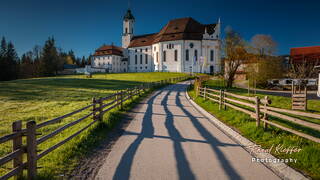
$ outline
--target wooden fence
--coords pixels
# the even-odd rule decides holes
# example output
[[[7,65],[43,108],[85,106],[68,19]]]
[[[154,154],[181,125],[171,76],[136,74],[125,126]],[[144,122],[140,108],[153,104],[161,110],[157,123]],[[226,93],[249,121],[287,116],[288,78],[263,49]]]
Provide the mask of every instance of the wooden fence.
[[[307,109],[307,88],[305,85],[303,92],[301,92],[301,85],[297,86],[292,83],[292,110],[302,110],[306,111]],[[298,88],[299,86],[299,90],[298,92]]]
[[[14,176],[16,178],[21,177],[24,169],[27,169],[27,179],[34,179],[37,175],[37,161],[59,147],[63,145],[97,122],[101,122],[104,114],[113,109],[118,107],[123,108],[123,103],[129,99],[131,99],[135,96],[139,96],[148,89],[186,80],[189,77],[182,77],[172,78],[155,82],[146,83],[131,89],[122,90],[109,96],[100,98],[93,98],[91,104],[77,110],[51,120],[38,124],[34,121],[28,121],[26,125],[26,129],[22,129],[22,121],[17,121],[12,123],[12,133],[4,136],[0,138],[0,144],[12,140],[13,144],[12,148],[12,152],[0,158],[0,166],[1,166],[13,160],[13,169],[6,174],[0,177],[0,180],[7,179]],[[92,121],[84,127],[67,138],[43,151],[42,150],[38,155],[37,146],[42,143],[57,135],[63,131],[77,124],[90,117],[92,117]],[[58,123],[62,120],[73,115],[89,109],[90,109],[90,113],[57,129],[49,134],[43,136],[37,139],[37,130],[52,124]],[[25,163],[23,160],[23,155],[25,152],[27,159]],[[22,138],[26,136],[26,143],[24,146]]]
[[[219,103],[219,109],[226,109],[227,106],[239,111],[243,112],[249,115],[256,120],[256,125],[259,126],[262,120],[265,130],[269,124],[281,129],[292,133],[310,140],[315,142],[320,143],[320,138],[312,136],[284,126],[268,120],[268,116],[272,116],[297,124],[313,129],[320,131],[320,124],[310,122],[294,117],[290,116],[290,115],[307,117],[310,118],[320,119],[320,114],[316,114],[304,112],[290,110],[273,107],[268,106],[272,103],[270,99],[266,96],[262,100],[258,97],[251,97],[243,96],[231,93],[224,90],[220,90],[212,89],[205,87],[198,87],[196,90],[196,94],[206,99]]]

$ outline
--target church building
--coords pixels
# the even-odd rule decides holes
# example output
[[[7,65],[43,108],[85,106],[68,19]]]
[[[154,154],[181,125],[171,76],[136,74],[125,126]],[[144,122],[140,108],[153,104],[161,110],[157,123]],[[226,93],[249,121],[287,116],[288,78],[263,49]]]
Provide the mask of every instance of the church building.
[[[220,18],[216,24],[202,24],[190,17],[175,19],[169,21],[159,32],[150,34],[138,35],[134,35],[134,27],[135,19],[130,10],[127,11],[123,19],[122,48],[114,47],[122,52],[120,54],[116,51],[109,51],[110,53],[104,54],[107,46],[99,48],[94,55],[93,66],[102,67],[106,60],[102,60],[106,55],[119,56],[121,62],[128,62],[126,63],[120,63],[121,66],[126,66],[114,70],[109,68],[109,72],[153,72],[157,71],[166,72],[184,72],[219,73],[221,70],[220,45],[221,47],[220,32]],[[102,54],[98,53],[102,50]]]

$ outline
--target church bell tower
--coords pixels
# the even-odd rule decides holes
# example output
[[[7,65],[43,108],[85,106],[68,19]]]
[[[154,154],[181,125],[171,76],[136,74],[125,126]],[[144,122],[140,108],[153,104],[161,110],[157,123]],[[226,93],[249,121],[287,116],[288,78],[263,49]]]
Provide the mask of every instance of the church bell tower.
[[[132,14],[130,9],[128,9],[123,19],[123,27],[122,42],[122,46],[123,48],[127,48],[128,47],[133,36],[133,31],[135,18],[134,17]]]

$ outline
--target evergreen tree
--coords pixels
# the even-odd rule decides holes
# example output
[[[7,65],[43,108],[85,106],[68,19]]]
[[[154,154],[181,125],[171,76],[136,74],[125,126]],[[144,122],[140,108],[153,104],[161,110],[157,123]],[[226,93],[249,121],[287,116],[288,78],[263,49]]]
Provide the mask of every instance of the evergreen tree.
[[[50,38],[45,42],[45,46],[44,44],[41,60],[41,74],[45,76],[51,76],[57,74],[58,69],[59,59],[57,49],[55,46],[55,42],[54,38]]]
[[[91,65],[92,61],[91,63],[92,55],[90,54],[87,59],[87,65]]]
[[[5,79],[6,71],[6,60],[5,55],[7,51],[7,45],[6,41],[4,37],[2,37],[0,51],[0,81],[4,80]]]
[[[86,63],[86,59],[85,56],[83,56],[81,62],[81,67],[85,67]]]
[[[7,47],[7,51],[6,55],[7,63],[8,72],[6,80],[10,80],[17,79],[18,77],[19,71],[18,62],[19,64],[19,59],[14,47],[13,43],[11,42],[9,42]]]

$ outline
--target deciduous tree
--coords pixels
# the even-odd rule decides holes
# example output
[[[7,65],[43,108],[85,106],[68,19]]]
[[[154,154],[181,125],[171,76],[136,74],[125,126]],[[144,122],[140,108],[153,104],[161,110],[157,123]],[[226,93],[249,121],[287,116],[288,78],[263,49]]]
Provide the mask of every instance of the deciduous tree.
[[[236,73],[240,65],[248,59],[248,54],[246,50],[245,42],[239,34],[231,29],[226,30],[226,37],[223,43],[223,47],[225,58],[224,57],[225,67],[225,77],[227,81],[227,87],[232,87],[233,82],[235,78]]]

